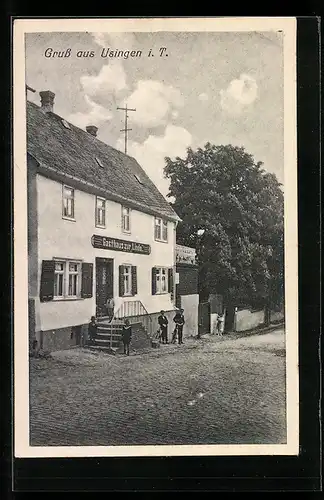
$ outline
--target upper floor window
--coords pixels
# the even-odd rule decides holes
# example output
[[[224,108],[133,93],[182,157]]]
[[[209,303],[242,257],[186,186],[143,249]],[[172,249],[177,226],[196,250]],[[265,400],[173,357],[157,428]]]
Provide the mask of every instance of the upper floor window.
[[[122,206],[122,231],[125,232],[129,233],[131,229],[130,222],[130,212],[131,212],[130,208]]]
[[[64,218],[73,219],[75,218],[75,193],[74,189],[68,186],[64,185],[63,186],[63,202],[62,213]]]
[[[105,199],[98,197],[96,197],[96,226],[99,227],[103,227],[103,229],[106,225],[106,203]]]
[[[168,240],[168,222],[160,218],[155,218],[155,239],[159,241],[167,242]]]

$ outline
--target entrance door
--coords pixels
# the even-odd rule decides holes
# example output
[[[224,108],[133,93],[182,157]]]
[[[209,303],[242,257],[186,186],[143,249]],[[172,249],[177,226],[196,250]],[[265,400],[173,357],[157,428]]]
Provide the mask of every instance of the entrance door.
[[[200,335],[210,333],[210,306],[209,302],[208,302],[199,303],[198,315],[199,317],[199,324],[198,328],[199,332]]]
[[[226,309],[225,320],[224,331],[228,333],[228,332],[232,332],[234,330],[234,326],[235,310],[233,306],[229,305],[227,305]]]
[[[107,299],[113,297],[113,259],[96,258],[96,316],[107,316],[107,310],[106,305]]]

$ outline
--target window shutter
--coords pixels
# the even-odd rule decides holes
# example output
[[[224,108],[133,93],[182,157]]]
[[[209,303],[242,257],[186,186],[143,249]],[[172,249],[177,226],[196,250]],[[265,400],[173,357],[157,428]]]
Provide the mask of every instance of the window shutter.
[[[119,267],[119,296],[122,297],[124,296],[124,267],[125,266],[121,265]]]
[[[168,271],[168,292],[172,294],[173,294],[173,268],[169,268]]]
[[[154,266],[152,269],[152,295],[155,295],[157,290],[156,289],[156,280],[157,270]]]
[[[133,296],[137,294],[137,268],[136,266],[132,266],[131,270],[132,276],[132,294]]]
[[[93,294],[92,292],[93,286],[93,264],[91,263],[82,263],[82,278],[81,293],[81,297],[84,298],[91,298]]]
[[[40,286],[40,302],[47,302],[53,300],[54,294],[54,289],[55,267],[55,261],[51,260],[43,260],[42,263],[41,277]]]

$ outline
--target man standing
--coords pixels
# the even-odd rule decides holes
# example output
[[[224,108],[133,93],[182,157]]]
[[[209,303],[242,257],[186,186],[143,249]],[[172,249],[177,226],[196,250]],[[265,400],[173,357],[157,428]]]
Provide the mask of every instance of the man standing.
[[[185,323],[184,316],[184,311],[183,309],[179,309],[181,310],[177,312],[173,319],[173,320],[175,324],[175,332],[179,333],[178,334],[178,342],[179,344],[183,344],[182,337],[183,339],[183,327]],[[176,339],[177,338],[174,338],[174,342]]]
[[[161,336],[163,345],[164,344],[168,344],[168,334],[167,336],[168,320],[166,316],[165,317],[165,313],[162,309],[160,316],[158,317],[158,321],[161,331]]]

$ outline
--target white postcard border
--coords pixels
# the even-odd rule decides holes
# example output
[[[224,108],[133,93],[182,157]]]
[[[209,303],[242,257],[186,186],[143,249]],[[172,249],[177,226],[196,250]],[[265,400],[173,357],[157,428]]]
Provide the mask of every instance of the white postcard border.
[[[299,450],[298,349],[298,252],[297,209],[297,140],[296,117],[296,19],[292,17],[272,18],[256,18],[226,18],[86,19],[15,19],[14,24],[13,55],[13,80],[14,168],[14,328],[13,342],[14,348],[14,457],[90,457],[155,456],[297,455]],[[284,177],[285,199],[285,296],[286,318],[286,368],[287,444],[273,445],[214,445],[95,446],[42,447],[29,445],[29,391],[28,332],[28,275],[27,220],[26,131],[25,53],[24,33],[47,32],[68,32],[88,31],[92,32],[195,31],[233,31],[240,32],[257,31],[261,32],[282,30],[284,34]]]

